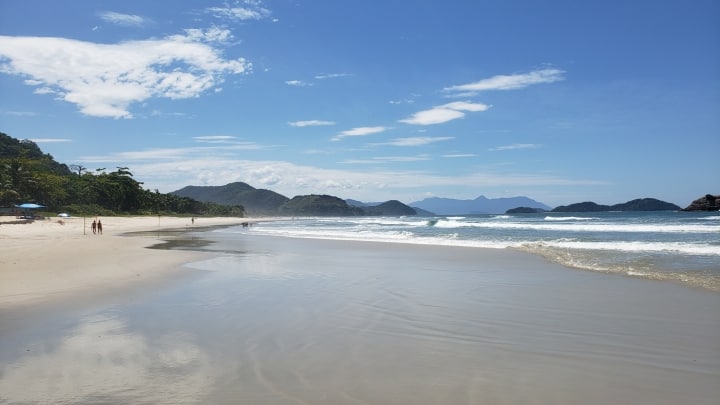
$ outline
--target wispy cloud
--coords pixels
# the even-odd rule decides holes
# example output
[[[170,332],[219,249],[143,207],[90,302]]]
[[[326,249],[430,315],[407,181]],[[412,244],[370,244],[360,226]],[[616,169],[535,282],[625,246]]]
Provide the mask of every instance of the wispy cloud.
[[[390,163],[397,163],[412,162],[432,160],[429,155],[419,155],[417,156],[395,156],[379,157],[375,157],[368,159],[348,159],[339,163],[346,164],[367,164]]]
[[[515,144],[500,146],[488,149],[490,150],[488,151],[504,151],[508,150],[527,149],[533,149],[541,147],[543,145],[535,144],[521,143],[523,144]]]
[[[313,84],[311,83],[299,80],[289,80],[285,82],[287,85],[297,87],[306,87],[313,86]]]
[[[464,158],[475,157],[478,155],[469,153],[465,153],[461,154],[459,153],[457,154],[446,154],[441,156],[444,158]]]
[[[344,138],[348,137],[365,136],[369,135],[383,132],[389,129],[389,128],[382,126],[377,126],[373,127],[359,127],[344,131],[330,139],[333,141],[338,141]]]
[[[486,104],[463,101],[461,102],[455,102],[437,106],[427,110],[420,111],[405,119],[399,120],[399,122],[415,125],[430,125],[439,124],[464,117],[466,112],[474,112],[485,111],[491,107]]]
[[[321,126],[328,126],[335,125],[335,122],[330,121],[316,120],[308,120],[304,121],[296,121],[287,123],[291,126],[296,127]]]
[[[549,83],[560,81],[564,79],[563,75],[565,72],[558,69],[549,68],[521,74],[503,75],[498,75],[485,79],[476,82],[452,86],[444,88],[443,91],[451,93],[456,92],[461,92],[465,96],[484,91],[497,90],[511,90],[524,88],[534,84]]]
[[[133,118],[129,110],[130,105],[152,98],[184,99],[197,97],[204,92],[222,83],[226,75],[242,74],[250,72],[251,64],[244,59],[223,59],[221,49],[208,44],[207,40],[224,36],[212,28],[203,35],[194,31],[190,34],[170,36],[166,38],[124,42],[116,44],[99,44],[63,38],[43,37],[20,37],[0,36],[0,72],[27,77],[26,84],[39,86],[34,92],[41,94],[55,94],[58,99],[77,105],[84,115],[99,117]]]
[[[102,163],[125,162],[135,165],[144,162],[154,162],[166,160],[170,160],[177,161],[180,165],[184,160],[195,159],[210,156],[217,158],[230,156],[236,151],[259,150],[267,147],[252,142],[232,141],[232,137],[220,137],[220,139],[205,139],[203,142],[203,138],[214,138],[212,137],[199,137],[199,142],[212,143],[222,143],[222,146],[204,146],[180,148],[157,148],[134,151],[129,151],[113,153],[105,155],[87,156],[80,157],[78,160],[89,163]]]
[[[35,112],[23,111],[3,111],[3,115],[13,116],[20,117],[33,117],[39,115]]]
[[[270,10],[264,7],[262,2],[258,0],[247,0],[243,1],[236,1],[234,5],[230,5],[226,4],[222,7],[210,7],[206,8],[206,12],[211,14],[218,18],[227,19],[234,21],[260,20],[268,17],[272,14]]]
[[[322,74],[319,74],[314,77],[317,80],[322,80],[336,78],[349,77],[354,76],[354,74],[348,73],[326,73]]]
[[[121,26],[142,26],[152,21],[141,16],[128,14],[119,13],[117,12],[107,11],[99,13],[99,17],[104,21],[111,24]]]
[[[57,143],[72,142],[72,140],[71,139],[61,138],[35,138],[33,139],[29,139],[33,142],[38,144],[43,143]]]
[[[219,135],[221,136],[201,136],[193,137],[192,139],[200,143],[229,143],[234,142],[238,138],[231,136]]]
[[[403,138],[395,138],[388,142],[372,144],[374,145],[383,146],[381,145],[404,147],[422,146],[424,145],[456,139],[453,137],[407,137]]]

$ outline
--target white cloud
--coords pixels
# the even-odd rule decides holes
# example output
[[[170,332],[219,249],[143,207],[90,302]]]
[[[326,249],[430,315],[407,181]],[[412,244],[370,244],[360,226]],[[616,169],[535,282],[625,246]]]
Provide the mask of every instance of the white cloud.
[[[132,118],[129,108],[131,104],[141,102],[154,97],[174,99],[193,98],[222,83],[226,75],[248,73],[252,65],[242,58],[231,60],[222,59],[221,50],[201,41],[223,36],[212,28],[205,35],[195,32],[189,35],[176,35],[162,39],[131,41],[115,44],[99,44],[62,38],[42,37],[18,37],[0,36],[0,72],[27,77],[26,83],[41,86],[34,92],[42,94],[55,93],[58,99],[76,104],[84,115],[100,117],[123,118]]]
[[[50,94],[54,94],[55,92],[54,90],[49,87],[38,87],[40,88],[36,88],[33,92],[33,94],[41,95]]]
[[[300,121],[290,122],[288,124],[291,126],[297,127],[318,126],[328,126],[335,125],[335,122],[330,121],[316,120],[308,120],[304,121]]]
[[[227,4],[223,7],[209,7],[205,11],[219,18],[229,19],[235,21],[260,20],[268,17],[271,15],[271,11],[263,6],[261,1],[257,0],[246,0],[241,2],[237,1],[235,6],[231,6]]]
[[[359,127],[344,131],[332,138],[333,141],[338,141],[346,137],[365,136],[369,135],[383,132],[389,129],[387,127],[379,126],[374,127]]]
[[[112,24],[120,26],[141,26],[151,21],[143,17],[136,15],[126,14],[115,12],[107,11],[109,12],[103,12],[99,14],[99,17],[106,22]]]
[[[411,146],[420,146],[429,144],[433,143],[446,141],[454,139],[454,137],[408,137],[404,138],[397,138],[392,140],[388,142],[375,144],[373,145],[379,145],[398,146],[402,147]]]
[[[285,82],[287,85],[297,87],[306,87],[311,86],[314,84],[298,80],[289,80]]]
[[[184,30],[188,39],[195,41],[205,42],[209,42],[226,43],[230,41],[234,38],[230,30],[217,27],[212,27],[206,30],[198,29],[186,29]]]
[[[371,200],[396,199],[409,202],[431,190],[434,194],[449,196],[451,191],[459,188],[470,191],[462,198],[474,198],[472,190],[482,189],[489,193],[494,191],[499,195],[508,195],[510,189],[521,193],[529,188],[536,190],[544,187],[569,186],[595,186],[608,184],[601,181],[569,178],[540,173],[512,173],[503,168],[499,171],[487,168],[466,172],[443,175],[428,171],[408,170],[383,170],[375,169],[351,170],[294,164],[290,162],[277,160],[247,160],[245,150],[262,149],[262,146],[249,143],[235,145],[225,145],[206,147],[128,151],[97,157],[81,157],[74,160],[90,167],[94,163],[101,167],[128,166],[137,179],[141,180],[147,188],[170,192],[188,185],[222,185],[237,181],[245,182],[256,187],[266,187],[289,197],[304,194],[333,194],[341,197]],[[428,155],[391,156],[362,159],[348,159],[340,163],[382,166],[384,164],[430,160]],[[472,155],[457,155],[453,157],[469,157]],[[321,159],[317,161],[327,163],[329,159]]]
[[[193,157],[183,157],[174,160],[168,159],[128,163],[122,160],[117,163],[130,166],[136,178],[141,179],[147,188],[170,192],[188,185],[222,185],[240,180],[256,187],[266,187],[289,197],[308,194],[331,194],[339,197],[372,200],[396,199],[409,203],[430,189],[437,195],[449,195],[446,190],[464,189],[494,191],[501,195],[507,195],[509,189],[521,193],[529,187],[536,189],[546,187],[566,186],[607,185],[600,181],[560,177],[550,174],[495,172],[486,169],[473,172],[441,175],[426,171],[408,170],[342,170],[294,164],[286,161],[256,161],[227,158],[221,156]],[[403,157],[382,157],[366,159],[349,159],[341,163],[380,166],[384,164],[428,160],[428,155]],[[467,198],[477,197],[468,193]]]
[[[513,144],[509,145],[499,146],[488,150],[492,151],[516,150],[519,149],[533,149],[541,147],[541,145],[535,144]]]
[[[446,92],[462,92],[465,96],[474,94],[481,91],[498,90],[511,90],[523,88],[535,84],[556,82],[564,79],[562,70],[549,68],[521,74],[505,75],[498,75],[485,79],[476,82],[448,87],[442,90]]]
[[[480,103],[465,102],[459,101],[461,102],[454,102],[450,103],[440,106],[440,108],[445,108],[459,111],[478,112],[486,111],[490,106]]]
[[[433,107],[432,109],[420,111],[405,119],[399,120],[399,122],[415,125],[431,125],[438,124],[465,117],[465,111],[472,112],[486,111],[491,106],[480,103],[466,102],[455,102]]]

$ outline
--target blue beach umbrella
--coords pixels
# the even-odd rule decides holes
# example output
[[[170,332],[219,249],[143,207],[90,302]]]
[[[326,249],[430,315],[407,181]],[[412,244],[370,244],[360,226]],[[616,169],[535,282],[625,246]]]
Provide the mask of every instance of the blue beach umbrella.
[[[24,204],[16,205],[17,208],[27,209],[31,209],[44,208],[44,206],[42,205],[37,204],[33,203],[22,203]]]

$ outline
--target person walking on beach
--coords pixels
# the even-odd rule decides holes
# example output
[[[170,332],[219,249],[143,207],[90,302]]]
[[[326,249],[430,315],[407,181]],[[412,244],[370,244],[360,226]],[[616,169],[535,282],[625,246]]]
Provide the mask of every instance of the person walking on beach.
[[[100,220],[98,218],[97,224],[97,228],[98,234],[102,235],[103,231],[102,233],[102,224]]]
[[[97,225],[95,220],[94,219],[91,225],[91,227],[93,234],[96,234]]]

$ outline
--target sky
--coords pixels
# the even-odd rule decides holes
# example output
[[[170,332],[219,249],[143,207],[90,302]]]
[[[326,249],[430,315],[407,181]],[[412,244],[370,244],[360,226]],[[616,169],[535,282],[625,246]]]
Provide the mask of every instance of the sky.
[[[395,199],[408,203],[431,197],[466,199],[526,196],[551,206],[587,201],[610,205],[648,196],[684,206],[707,193],[720,194],[720,2],[713,0],[502,0],[370,0],[110,1],[0,0],[0,132],[34,142],[62,163],[109,171],[126,166],[146,188],[168,193],[188,185],[220,185],[240,181],[286,195],[327,194],[369,202]]]

